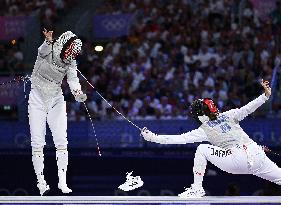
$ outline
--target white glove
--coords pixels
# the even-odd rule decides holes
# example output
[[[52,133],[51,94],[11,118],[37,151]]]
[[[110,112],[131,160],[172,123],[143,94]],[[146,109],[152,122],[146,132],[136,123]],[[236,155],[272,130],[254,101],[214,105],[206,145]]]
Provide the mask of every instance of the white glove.
[[[82,102],[86,101],[87,97],[86,93],[85,95],[81,90],[77,90],[75,91],[74,92],[74,96],[76,101],[78,102]]]
[[[141,130],[141,134],[147,142],[148,141],[154,142],[156,137],[157,137],[157,135],[149,130],[145,127]]]

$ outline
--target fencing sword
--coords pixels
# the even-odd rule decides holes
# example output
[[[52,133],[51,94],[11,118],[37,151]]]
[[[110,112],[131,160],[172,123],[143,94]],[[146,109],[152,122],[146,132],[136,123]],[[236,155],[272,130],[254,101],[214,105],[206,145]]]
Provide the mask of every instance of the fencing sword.
[[[96,89],[87,79],[81,72],[80,70],[76,69],[80,74],[86,81],[94,90],[108,105],[112,108],[121,116],[127,121],[141,131],[142,129],[138,126],[132,122],[132,121],[127,118],[112,105],[99,93]]]
[[[18,76],[9,81],[4,82],[0,83],[0,86],[4,86],[9,84],[18,83],[22,81],[29,80],[30,77],[27,75],[25,76]]]
[[[24,84],[23,85],[23,89],[25,98],[26,100],[26,81],[30,80],[30,76],[28,75],[24,76],[18,76],[9,81],[4,82],[0,83],[0,86],[4,86],[15,83],[20,83],[22,80]]]
[[[127,118],[112,105],[99,93],[96,89],[88,80],[81,72],[81,71],[76,68],[76,69],[85,80],[94,90],[108,105],[112,108],[121,116],[128,122],[141,131],[142,129]],[[101,155],[101,154],[98,141],[96,133],[93,122],[92,118],[86,105],[84,101],[83,103],[85,108],[87,112],[89,118],[91,122],[92,129],[93,129],[96,141],[98,152],[100,157]]]

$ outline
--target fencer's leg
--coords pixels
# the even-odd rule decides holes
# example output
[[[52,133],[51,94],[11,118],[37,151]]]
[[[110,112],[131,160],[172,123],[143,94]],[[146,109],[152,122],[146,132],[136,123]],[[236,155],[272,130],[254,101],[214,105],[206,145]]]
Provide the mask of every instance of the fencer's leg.
[[[201,197],[205,195],[205,192],[202,186],[203,178],[204,177],[207,164],[207,161],[209,161],[220,169],[229,173],[240,174],[248,173],[247,160],[247,156],[242,149],[232,149],[231,151],[207,144],[202,144],[198,146],[195,154],[193,171],[194,175],[194,182],[191,187],[186,189],[183,193],[179,194],[179,197],[185,198],[194,197]]]
[[[202,186],[203,178],[205,173],[207,162],[208,161],[210,162],[220,169],[229,173],[236,174],[244,174],[248,173],[247,155],[246,154],[242,149],[235,149],[229,150],[223,149],[219,147],[207,144],[202,144],[198,146],[198,147],[195,154],[193,171],[194,175],[194,185],[198,186]]]
[[[45,181],[44,176],[44,172],[43,174],[44,168],[44,160],[43,147],[35,148],[37,147],[32,147],[32,160],[34,168],[37,178],[38,183]]]
[[[58,169],[58,177],[59,179],[58,188],[62,190],[63,193],[68,193],[72,192],[72,190],[68,188],[66,180],[67,169],[68,163],[67,139],[67,125],[66,106],[65,102],[63,98],[59,98],[53,103],[55,104],[49,111],[47,118],[48,123],[51,130],[56,148],[56,157]]]
[[[67,169],[68,163],[68,152],[66,147],[57,147],[56,155],[58,170],[58,175],[59,179],[58,188],[62,190],[63,193],[69,193],[73,191],[69,188],[68,187],[66,180]]]
[[[194,186],[198,187],[202,187],[203,178],[204,176],[207,164],[207,158],[204,153],[203,149],[204,148],[202,147],[206,145],[199,145],[196,151],[194,159],[193,173],[194,175]]]
[[[279,185],[281,185],[281,168],[280,168],[272,161],[266,156],[265,156],[263,160],[261,162],[261,167],[254,172],[253,174],[259,177],[267,180]]]
[[[39,189],[41,195],[42,195],[47,191],[49,190],[49,186],[47,184],[45,180],[43,170],[44,172],[44,157],[43,148],[45,144],[46,124],[46,112],[43,107],[40,100],[40,97],[33,89],[30,94],[29,101],[28,111],[29,115],[29,121],[31,136],[32,155],[32,159],[34,170],[36,174],[38,183],[37,186]]]
[[[34,168],[37,178],[37,186],[40,192],[40,195],[46,194],[50,189],[49,185],[47,184],[45,180],[43,170],[44,172],[44,160],[43,147],[39,148],[32,147],[32,160]]]

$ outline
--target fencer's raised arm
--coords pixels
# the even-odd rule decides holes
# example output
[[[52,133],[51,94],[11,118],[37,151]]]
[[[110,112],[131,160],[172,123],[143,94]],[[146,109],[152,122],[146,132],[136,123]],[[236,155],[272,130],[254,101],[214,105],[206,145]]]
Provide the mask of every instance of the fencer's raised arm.
[[[42,45],[38,48],[38,54],[43,58],[50,54],[52,51],[52,44],[50,43],[46,40],[45,40]]]
[[[208,138],[206,134],[202,128],[195,129],[189,132],[178,135],[157,135],[146,128],[143,128],[141,132],[141,134],[144,138],[145,140],[158,143],[161,144],[183,144],[199,142],[208,141]]]
[[[45,37],[45,40],[42,45],[38,48],[38,52],[41,57],[43,58],[50,54],[52,51],[52,45],[53,37],[52,39],[53,31],[47,31],[44,27],[43,33]]]
[[[233,109],[223,113],[231,117],[237,121],[241,121],[242,120],[250,114],[252,113],[258,108],[266,102],[269,98],[271,94],[271,88],[269,87],[269,83],[268,81],[264,81],[262,80],[261,84],[263,87],[265,91],[265,93],[261,95],[257,98],[239,109]]]

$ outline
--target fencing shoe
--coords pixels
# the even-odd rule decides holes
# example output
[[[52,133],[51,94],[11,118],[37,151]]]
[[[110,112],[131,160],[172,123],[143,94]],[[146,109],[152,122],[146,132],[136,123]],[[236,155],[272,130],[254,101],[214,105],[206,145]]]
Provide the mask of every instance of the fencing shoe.
[[[140,176],[134,176],[136,177],[132,176],[132,173],[134,172],[128,172],[130,173],[125,173],[127,174],[126,177],[126,182],[118,187],[120,189],[124,191],[130,191],[140,187],[145,183],[142,181]]]
[[[193,183],[190,188],[186,188],[184,192],[178,195],[181,198],[197,198],[201,197],[205,195],[205,191],[204,191],[203,187],[199,186],[201,187],[194,186]]]
[[[42,196],[47,193],[50,189],[49,184],[48,186],[45,180],[43,181],[38,182],[37,186],[40,192],[41,197]]]
[[[62,170],[59,170],[58,173],[59,179],[58,188],[64,193],[70,193],[73,191],[69,188],[68,187],[66,181],[66,172]]]

